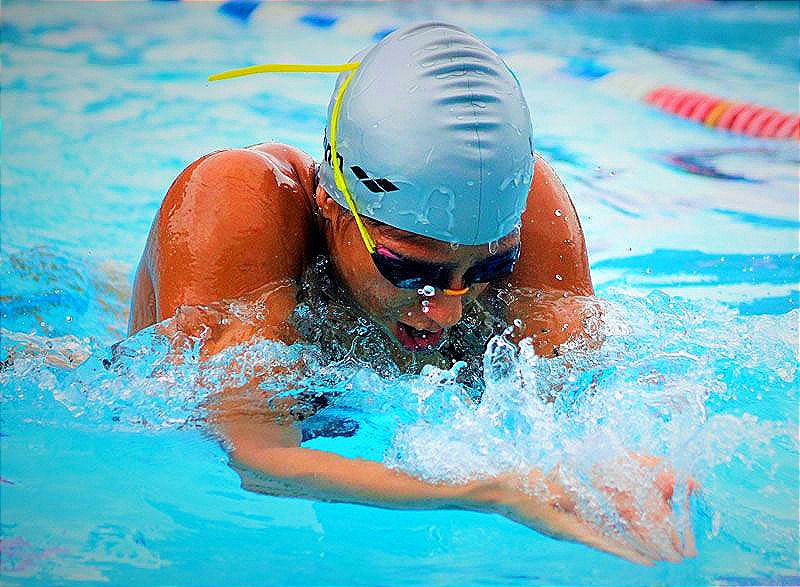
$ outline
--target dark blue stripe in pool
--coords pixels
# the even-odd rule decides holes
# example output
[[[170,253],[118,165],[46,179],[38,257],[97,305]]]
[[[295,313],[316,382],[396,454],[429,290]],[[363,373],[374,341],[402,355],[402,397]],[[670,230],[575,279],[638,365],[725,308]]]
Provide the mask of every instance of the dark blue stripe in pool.
[[[260,2],[257,0],[230,0],[222,4],[219,8],[219,12],[225,15],[243,22],[248,21],[255,9],[259,6]]]
[[[328,14],[316,13],[310,13],[300,17],[299,21],[305,24],[319,28],[328,28],[334,25],[337,21],[337,17]]]

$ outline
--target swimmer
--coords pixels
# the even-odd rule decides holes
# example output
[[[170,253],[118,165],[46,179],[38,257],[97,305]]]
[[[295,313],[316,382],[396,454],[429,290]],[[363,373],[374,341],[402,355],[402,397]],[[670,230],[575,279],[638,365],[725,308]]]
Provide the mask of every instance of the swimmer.
[[[504,320],[520,325],[516,337],[531,337],[539,355],[557,355],[559,346],[583,336],[583,318],[595,307],[586,249],[579,218],[562,183],[548,163],[534,152],[531,117],[518,81],[499,56],[469,32],[445,23],[422,23],[401,28],[336,69],[340,73],[329,105],[320,164],[294,146],[270,143],[209,153],[189,165],[171,185],[155,219],[134,281],[129,333],[174,316],[173,329],[188,333],[206,330],[204,352],[210,353],[259,337],[292,343],[301,337],[292,321],[301,276],[317,254],[327,255],[336,278],[355,306],[386,332],[400,349],[421,356],[443,342],[469,305],[504,288],[536,290],[540,294],[509,301]],[[246,488],[265,493],[406,509],[456,508],[498,513],[553,537],[576,541],[645,565],[655,560],[679,560],[693,551],[688,537],[683,545],[670,525],[670,480],[662,478],[653,512],[627,512],[633,526],[661,515],[656,531],[638,531],[633,542],[604,534],[579,514],[567,491],[553,478],[532,470],[527,476],[512,474],[455,485],[427,482],[378,463],[300,447],[300,430],[275,414],[242,409],[240,390],[225,390],[212,414]],[[214,304],[224,300],[264,301],[266,310],[251,320],[238,320]],[[545,486],[547,498],[525,488]]]

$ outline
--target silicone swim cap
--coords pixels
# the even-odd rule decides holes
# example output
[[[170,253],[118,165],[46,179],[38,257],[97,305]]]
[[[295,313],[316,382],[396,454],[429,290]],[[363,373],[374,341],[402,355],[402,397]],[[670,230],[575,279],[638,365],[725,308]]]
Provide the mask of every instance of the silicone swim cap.
[[[517,79],[499,56],[475,36],[458,27],[440,22],[429,22],[401,28],[350,60],[361,61],[342,97],[336,131],[336,147],[345,180],[359,213],[399,229],[444,241],[466,244],[484,244],[511,233],[525,208],[534,165],[531,116]],[[325,157],[320,167],[320,184],[341,206],[348,207],[344,194],[335,186],[329,143],[331,119],[338,89],[351,72],[340,73],[329,107],[324,143]]]

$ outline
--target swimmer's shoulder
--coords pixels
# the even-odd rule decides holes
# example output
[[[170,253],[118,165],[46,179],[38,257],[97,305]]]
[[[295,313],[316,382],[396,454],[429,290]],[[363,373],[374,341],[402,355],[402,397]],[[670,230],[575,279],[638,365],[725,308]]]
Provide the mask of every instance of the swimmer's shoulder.
[[[583,233],[577,211],[563,182],[551,165],[540,155],[536,153],[534,172],[527,199],[526,208],[523,214],[523,223],[533,224],[554,236],[564,236],[567,240],[571,236],[580,234],[581,238]]]
[[[254,212],[253,207],[261,207],[264,213],[258,217],[270,216],[274,212],[304,216],[312,214],[311,202],[316,186],[316,164],[310,156],[295,147],[279,143],[262,143],[243,148],[234,148],[215,151],[196,159],[183,170],[172,184],[162,204],[162,214],[167,209],[183,206],[184,194],[191,193],[195,202],[207,192],[214,197],[215,203],[233,213],[240,209],[247,213]]]
[[[578,213],[563,183],[553,168],[540,154],[535,156],[535,168],[522,221],[521,235],[522,247],[520,262],[514,272],[514,280],[517,286],[546,290],[565,291],[582,295],[590,295],[593,291],[589,269],[585,238]]]
[[[250,234],[266,231],[290,242],[308,237],[307,231],[313,224],[313,211],[312,200],[315,188],[316,165],[312,158],[299,149],[280,143],[261,143],[250,147],[219,150],[199,158],[184,169],[170,188],[162,204],[159,216],[174,223],[176,210],[194,225],[212,223],[225,228],[225,232],[215,231],[217,237],[224,239],[227,235],[241,237],[243,233]]]
[[[313,193],[314,161],[298,149],[278,144],[266,144],[250,148],[230,149],[213,152],[194,161],[181,172],[167,192],[151,231],[145,253],[144,266],[152,284],[159,317],[171,315],[176,307],[183,304],[195,305],[223,299],[235,299],[266,284],[288,279],[298,280],[312,256],[316,231],[310,198]]]
[[[282,174],[291,180],[287,184],[295,183],[295,186],[288,185],[284,187],[297,187],[291,191],[301,199],[310,212],[313,208],[311,201],[316,190],[317,166],[312,157],[300,149],[283,143],[268,142],[253,145],[246,148],[265,157],[276,175]]]

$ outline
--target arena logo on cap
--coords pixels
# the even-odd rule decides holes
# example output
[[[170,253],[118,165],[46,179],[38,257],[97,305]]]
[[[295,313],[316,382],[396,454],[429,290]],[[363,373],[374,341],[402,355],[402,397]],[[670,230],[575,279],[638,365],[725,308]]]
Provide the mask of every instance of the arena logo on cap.
[[[399,191],[398,187],[386,178],[370,178],[368,174],[359,166],[352,166],[351,169],[355,175],[371,192],[376,193],[395,191]]]
[[[373,193],[382,193],[394,191],[398,191],[399,187],[386,178],[371,178],[368,173],[363,170],[360,166],[351,166],[350,168],[358,180],[362,183]],[[332,165],[332,152],[326,136],[324,142],[325,151],[324,156],[325,162]],[[337,152],[337,159],[340,170],[344,170],[344,164],[342,155]]]
[[[327,140],[327,135],[324,138],[324,159],[326,163],[332,165],[332,154],[330,145]],[[337,160],[340,171],[344,169],[343,158],[340,153],[337,153]]]

